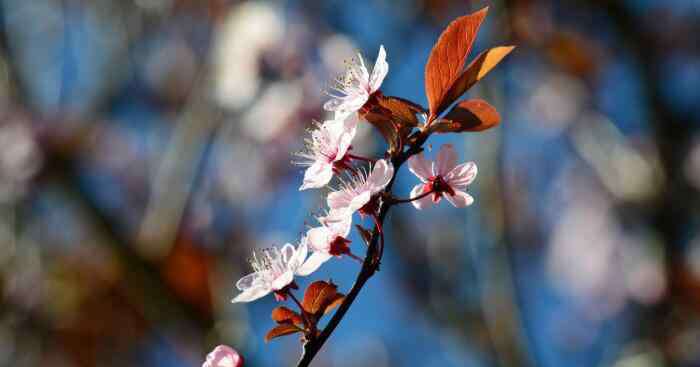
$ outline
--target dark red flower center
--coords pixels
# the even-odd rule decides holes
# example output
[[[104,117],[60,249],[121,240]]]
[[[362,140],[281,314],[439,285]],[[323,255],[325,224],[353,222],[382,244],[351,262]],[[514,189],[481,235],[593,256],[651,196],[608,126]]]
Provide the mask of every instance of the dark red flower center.
[[[438,175],[428,178],[428,182],[424,185],[423,192],[433,191],[433,201],[438,202],[443,193],[447,193],[451,196],[455,196],[455,193],[451,186],[443,179],[443,177]]]
[[[290,288],[291,289],[297,289],[299,288],[297,284],[293,281],[292,282],[283,288],[279,290],[274,291],[274,295],[275,299],[279,302],[287,300]]]
[[[341,236],[337,236],[330,244],[329,252],[331,255],[338,256],[349,253],[350,251],[349,245],[351,241]]]

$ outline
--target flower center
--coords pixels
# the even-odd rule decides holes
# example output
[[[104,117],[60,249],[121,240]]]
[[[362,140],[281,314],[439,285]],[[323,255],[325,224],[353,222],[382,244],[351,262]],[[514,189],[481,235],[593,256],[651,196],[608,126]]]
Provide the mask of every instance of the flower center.
[[[345,237],[337,236],[330,244],[329,254],[336,256],[341,256],[339,255],[350,253],[349,245],[351,241],[344,238]]]
[[[424,192],[429,191],[433,191],[433,201],[437,202],[444,192],[454,197],[455,193],[451,186],[446,182],[442,176],[438,175],[439,176],[433,176],[428,179],[428,183],[424,184]]]
[[[379,195],[375,195],[371,197],[371,198],[365,205],[358,209],[358,213],[363,217],[366,215],[369,216],[374,215],[378,212],[379,208]]]

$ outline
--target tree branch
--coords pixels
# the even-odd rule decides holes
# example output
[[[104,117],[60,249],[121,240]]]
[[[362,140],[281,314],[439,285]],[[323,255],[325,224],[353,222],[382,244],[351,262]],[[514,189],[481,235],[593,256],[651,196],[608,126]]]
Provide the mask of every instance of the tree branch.
[[[380,235],[380,228],[375,224],[369,243],[364,261],[361,269],[350,291],[343,302],[338,308],[326,326],[318,337],[308,341],[304,344],[303,353],[296,367],[307,367],[342,320],[345,315],[368,280],[378,271],[381,260],[381,254],[378,247]],[[392,163],[394,167],[394,175],[390,182],[384,190],[383,194],[390,194],[397,174],[400,168],[406,161],[410,157],[423,151],[423,145],[430,134],[427,130],[418,132],[414,135],[415,141],[409,149],[393,158]],[[377,216],[378,225],[382,225],[388,212],[394,204],[391,200],[382,203]]]

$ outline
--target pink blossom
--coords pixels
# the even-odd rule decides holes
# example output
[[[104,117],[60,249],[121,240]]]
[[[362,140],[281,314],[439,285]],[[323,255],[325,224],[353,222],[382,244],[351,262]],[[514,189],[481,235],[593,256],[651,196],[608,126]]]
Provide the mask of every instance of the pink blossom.
[[[427,161],[422,153],[410,157],[408,161],[409,170],[423,182],[413,188],[410,195],[411,200],[429,192],[433,193],[411,202],[418,209],[422,209],[440,201],[442,196],[454,206],[459,208],[471,205],[475,199],[465,192],[467,186],[473,182],[477,174],[477,166],[473,161],[456,165],[457,156],[452,145],[446,144],[441,147],[434,162]]]
[[[243,277],[236,283],[236,287],[242,292],[231,301],[233,302],[250,302],[258,299],[274,291],[277,298],[284,298],[283,290],[287,287],[293,285],[294,275],[299,275],[298,270],[307,257],[308,249],[306,241],[302,241],[297,248],[290,244],[285,244],[281,250],[275,247],[264,249],[260,255],[254,253],[253,257],[250,262],[254,269],[254,272]]]
[[[345,212],[331,212],[328,216],[317,218],[322,226],[311,228],[307,233],[306,238],[309,246],[313,252],[299,270],[300,275],[310,274],[315,271],[325,262],[334,256],[339,256],[350,253],[348,245],[350,242],[347,238],[350,232],[352,223],[352,215]]]
[[[228,346],[224,345],[219,345],[211,352],[207,355],[206,360],[201,367],[243,367],[244,363],[243,357],[235,350]]]
[[[331,192],[327,197],[327,203],[332,212],[340,212],[345,211],[348,216],[358,210],[362,213],[368,211],[365,205],[369,204],[374,195],[384,189],[392,179],[394,171],[393,165],[390,161],[382,159],[377,161],[369,174],[359,173],[348,182],[344,182],[341,188],[336,191]]]
[[[303,190],[311,188],[319,188],[325,186],[332,178],[334,171],[339,171],[347,167],[349,160],[347,153],[351,147],[351,143],[356,134],[357,126],[357,120],[355,116],[351,116],[340,114],[336,114],[335,119],[326,121],[322,124],[317,125],[317,128],[311,132],[311,138],[306,140],[306,150],[298,155],[305,160],[297,163],[308,166],[305,172],[303,183],[299,190]]]
[[[358,111],[369,99],[372,94],[378,91],[384,79],[388,72],[389,65],[386,61],[386,52],[383,46],[381,46],[374,66],[371,75],[365,65],[362,56],[358,54],[358,59],[353,59],[349,64],[344,76],[337,79],[335,89],[340,95],[331,95],[332,99],[328,101],[324,104],[324,109],[328,111],[336,111],[348,113],[352,113]]]

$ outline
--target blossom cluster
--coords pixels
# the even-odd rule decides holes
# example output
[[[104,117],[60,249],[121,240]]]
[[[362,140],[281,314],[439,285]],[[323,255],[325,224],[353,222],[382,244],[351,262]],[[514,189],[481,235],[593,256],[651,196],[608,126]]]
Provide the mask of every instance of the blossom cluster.
[[[390,206],[410,202],[418,211],[439,203],[443,198],[456,208],[472,205],[474,198],[466,191],[478,174],[475,162],[459,163],[457,153],[451,144],[442,145],[432,160],[425,158],[424,145],[432,134],[479,132],[497,125],[501,118],[495,108],[479,99],[457,101],[468,89],[481,79],[511,51],[514,47],[495,47],[482,52],[470,65],[463,67],[479,27],[487,12],[486,8],[472,14],[461,17],[448,26],[434,47],[426,65],[425,82],[428,108],[398,97],[386,96],[380,89],[389,69],[386,50],[382,45],[371,72],[360,55],[348,62],[346,72],[335,80],[324,108],[333,118],[315,124],[296,163],[306,168],[299,190],[330,188],[326,196],[326,210],[314,219],[318,224],[308,229],[296,245],[288,243],[281,247],[271,247],[254,253],[251,260],[253,271],[235,283],[240,293],[233,298],[233,303],[254,301],[272,293],[278,301],[293,300],[299,311],[283,306],[275,307],[271,316],[276,325],[265,336],[266,341],[280,336],[301,333],[306,346],[298,366],[307,366],[343,316],[368,278],[378,270],[384,247],[383,220]],[[346,298],[331,281],[314,281],[307,287],[301,300],[293,293],[298,287],[294,278],[309,276],[329,260],[343,257],[354,259],[362,263],[356,282]],[[360,123],[367,123],[377,129],[387,143],[387,150],[382,157],[365,157],[354,153],[353,144]],[[407,199],[394,197],[391,189],[396,173],[405,162],[418,180]],[[357,212],[360,221],[355,227],[367,245],[365,258],[352,253],[350,235]],[[215,361],[226,360],[229,365],[238,366],[238,356],[233,350],[220,348],[212,352],[209,367],[221,367]],[[319,330],[318,323],[322,316],[341,305],[323,330]],[[372,219],[373,231],[363,228],[362,221],[368,217]]]
[[[306,150],[298,154],[303,159],[299,164],[307,167],[299,190],[327,187],[335,176],[347,171],[345,178],[339,178],[340,184],[329,192],[326,199],[328,210],[324,215],[316,218],[319,225],[308,230],[297,246],[287,243],[280,249],[272,247],[252,256],[251,262],[254,272],[241,278],[235,286],[241,291],[232,302],[251,302],[273,292],[278,300],[286,300],[290,288],[295,289],[294,276],[308,276],[331,258],[346,255],[360,259],[351,252],[349,236],[352,226],[353,213],[357,212],[363,217],[376,215],[382,192],[394,178],[394,167],[390,159],[371,159],[352,155],[352,142],[356,134],[360,110],[369,107],[374,96],[381,93],[379,89],[389,69],[383,45],[370,75],[361,54],[349,64],[345,75],[336,80],[335,93],[323,107],[334,114],[334,118],[317,124],[306,141]],[[409,168],[422,182],[411,191],[411,201],[418,210],[439,202],[443,197],[456,207],[464,207],[473,203],[473,198],[464,191],[474,179],[477,172],[476,165],[472,162],[457,164],[457,156],[452,145],[443,145],[440,150],[435,161],[430,163],[421,153],[410,157],[408,161]],[[367,161],[371,162],[368,170],[356,165]]]

